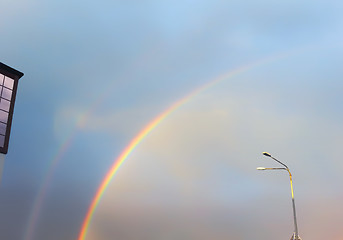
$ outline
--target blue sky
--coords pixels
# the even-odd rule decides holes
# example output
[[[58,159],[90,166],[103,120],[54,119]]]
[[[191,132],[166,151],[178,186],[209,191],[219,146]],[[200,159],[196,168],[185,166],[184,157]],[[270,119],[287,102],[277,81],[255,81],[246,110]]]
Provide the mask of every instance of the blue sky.
[[[0,17],[0,61],[25,73],[19,83],[10,143],[0,190],[0,238],[29,240],[51,239],[77,239],[82,222],[95,192],[112,163],[133,137],[148,123],[172,104],[208,82],[237,68],[274,56],[283,56],[224,80],[200,93],[174,112],[146,137],[130,156],[110,184],[95,214],[86,239],[133,239],[228,239],[237,240],[289,238],[293,230],[289,183],[287,174],[282,172],[259,172],[254,169],[259,166],[278,166],[270,160],[263,157],[260,152],[268,151],[289,165],[293,173],[300,234],[303,239],[341,239],[343,235],[341,228],[342,176],[340,172],[343,166],[340,160],[343,131],[342,90],[342,4],[338,1],[218,1],[80,1],[4,0]],[[76,135],[61,156],[56,166],[51,170],[53,160],[72,133]],[[44,183],[48,186],[39,206],[36,220],[31,219]],[[28,236],[28,226],[32,227],[31,239]]]

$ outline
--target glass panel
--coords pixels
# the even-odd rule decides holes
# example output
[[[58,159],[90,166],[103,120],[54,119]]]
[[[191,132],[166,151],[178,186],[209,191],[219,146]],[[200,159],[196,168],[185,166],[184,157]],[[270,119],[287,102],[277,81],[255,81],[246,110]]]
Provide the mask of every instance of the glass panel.
[[[1,110],[5,110],[5,111],[9,112],[10,105],[10,101],[4,100],[6,99],[1,98],[0,103],[0,108]]]
[[[5,136],[0,135],[0,147],[4,147]]]
[[[7,123],[8,117],[8,113],[0,110],[0,121],[4,123]]]
[[[5,76],[2,74],[0,74],[0,85],[3,85],[3,81]]]
[[[4,86],[5,86],[10,89],[13,89],[14,80],[6,76],[5,77]]]
[[[12,92],[12,91],[6,88],[3,88],[1,96],[6,99],[10,101],[11,100]]]
[[[1,135],[5,135],[6,133],[6,127],[7,125],[3,123],[0,123],[0,133]]]

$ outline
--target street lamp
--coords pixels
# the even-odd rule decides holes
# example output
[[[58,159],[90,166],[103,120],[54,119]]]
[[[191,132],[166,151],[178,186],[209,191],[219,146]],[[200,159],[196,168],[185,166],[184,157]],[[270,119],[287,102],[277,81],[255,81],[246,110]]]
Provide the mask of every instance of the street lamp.
[[[266,152],[263,152],[263,156],[264,155],[271,158],[280,164],[284,166],[285,167],[279,168],[270,168],[258,167],[257,170],[285,170],[289,173],[291,189],[292,201],[293,210],[294,222],[294,232],[291,238],[291,240],[301,240],[301,239],[298,233],[298,230],[296,216],[295,204],[294,197],[292,181],[292,176],[290,171],[288,167],[283,163],[275,158],[270,154]]]
[[[18,81],[24,74],[0,62],[0,181],[1,179],[2,171],[6,153],[7,155],[12,120],[14,107],[16,96]]]

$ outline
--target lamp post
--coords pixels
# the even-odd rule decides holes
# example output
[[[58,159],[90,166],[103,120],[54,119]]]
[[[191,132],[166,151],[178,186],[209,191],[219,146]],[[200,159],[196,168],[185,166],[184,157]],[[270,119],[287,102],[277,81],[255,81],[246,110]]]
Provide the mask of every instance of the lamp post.
[[[296,215],[295,204],[293,188],[292,179],[292,175],[288,167],[283,163],[275,158],[270,154],[266,152],[263,152],[263,156],[264,155],[271,158],[280,164],[284,166],[285,167],[279,168],[270,168],[258,167],[257,170],[285,170],[289,173],[291,189],[292,203],[293,208],[294,226],[294,232],[291,238],[291,240],[301,240],[300,235],[299,237],[298,231]]]
[[[5,157],[8,151],[9,140],[10,136],[10,132],[12,123],[13,113],[16,96],[18,81],[24,74],[0,62],[0,182],[1,180],[2,173]]]

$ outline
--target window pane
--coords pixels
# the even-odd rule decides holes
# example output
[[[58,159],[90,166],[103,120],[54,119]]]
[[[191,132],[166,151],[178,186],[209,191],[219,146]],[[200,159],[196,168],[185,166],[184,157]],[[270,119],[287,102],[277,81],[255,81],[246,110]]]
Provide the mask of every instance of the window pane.
[[[8,88],[13,89],[14,80],[10,78],[5,76],[4,86],[6,86]]]
[[[4,75],[2,74],[0,74],[0,85],[3,85]]]
[[[4,123],[7,123],[8,117],[8,113],[5,112],[0,110],[0,121]]]
[[[9,100],[11,100],[12,92],[12,91],[6,88],[3,88],[2,93],[2,95],[1,96],[6,99]]]
[[[5,136],[0,135],[0,147],[4,147]]]
[[[1,98],[0,103],[0,108],[1,110],[5,110],[5,111],[9,112],[10,105],[10,101],[4,100],[6,99]]]
[[[0,133],[1,135],[5,135],[6,133],[6,127],[7,125],[3,123],[0,123]]]

